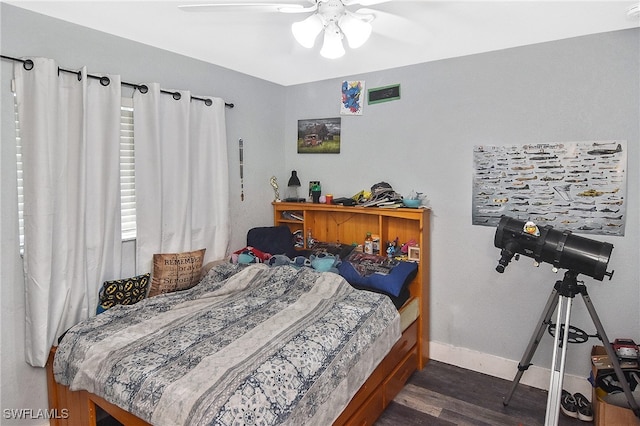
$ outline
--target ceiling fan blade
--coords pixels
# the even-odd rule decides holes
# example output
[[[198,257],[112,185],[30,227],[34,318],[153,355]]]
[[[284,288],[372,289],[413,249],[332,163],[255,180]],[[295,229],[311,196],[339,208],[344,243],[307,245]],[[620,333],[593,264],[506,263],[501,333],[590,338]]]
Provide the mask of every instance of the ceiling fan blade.
[[[420,3],[424,4],[427,0],[342,0],[343,4],[346,6],[359,5],[365,7],[385,4],[392,3],[416,3],[420,4]]]
[[[365,6],[370,6],[385,3],[392,1],[393,0],[343,0],[344,5],[346,6],[355,5]]]
[[[278,11],[286,13],[302,13],[315,10],[317,6],[313,1],[309,0],[304,3],[310,2],[313,5],[306,7],[299,1],[287,2],[286,0],[282,1],[241,1],[225,0],[216,2],[179,5],[178,8],[185,12],[222,12],[237,11],[241,9],[249,9],[252,11],[258,11],[271,12]]]
[[[422,35],[430,31],[427,26],[422,25],[408,17],[377,9],[362,8],[356,11],[357,14],[371,14],[375,16],[375,21],[373,24],[373,32],[390,40],[399,40],[412,45],[412,40],[420,40]]]
[[[286,6],[278,8],[278,11],[284,13],[301,13],[312,12],[317,10],[317,4],[313,4],[315,5],[304,7],[300,5],[294,5]]]

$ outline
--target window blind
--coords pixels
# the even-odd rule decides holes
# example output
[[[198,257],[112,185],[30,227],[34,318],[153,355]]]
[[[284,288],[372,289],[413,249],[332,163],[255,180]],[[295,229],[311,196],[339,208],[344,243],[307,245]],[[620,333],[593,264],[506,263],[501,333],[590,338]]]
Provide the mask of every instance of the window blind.
[[[135,185],[134,136],[134,115],[133,102],[132,98],[122,98],[120,126],[120,174],[121,196],[121,218],[122,240],[130,240],[136,238],[136,208]]]
[[[136,207],[135,184],[134,144],[133,121],[133,102],[131,98],[122,98],[120,125],[120,179],[121,201],[121,230],[122,240],[131,240],[136,238]],[[24,207],[23,184],[22,150],[20,132],[20,126],[16,96],[14,92],[14,113],[16,132],[17,176],[18,209],[19,227],[19,238],[21,251],[24,246]]]

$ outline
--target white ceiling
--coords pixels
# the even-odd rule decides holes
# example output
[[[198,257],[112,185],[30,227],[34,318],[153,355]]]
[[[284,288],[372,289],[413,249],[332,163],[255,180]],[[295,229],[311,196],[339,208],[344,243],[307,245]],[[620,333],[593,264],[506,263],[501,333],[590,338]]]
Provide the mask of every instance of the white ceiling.
[[[6,3],[153,46],[195,58],[286,86],[442,59],[567,38],[640,26],[640,18],[627,16],[630,6],[638,5],[638,1],[532,1],[512,0],[508,1],[392,0],[367,8],[375,13],[374,30],[369,42],[355,51],[346,47],[346,55],[334,61],[319,56],[319,41],[312,50],[299,46],[292,37],[290,25],[308,15],[251,10],[190,13],[181,11],[177,5],[207,3],[207,0],[161,1],[43,1],[15,0]],[[362,6],[350,6],[349,10],[358,11]],[[277,0],[283,2],[301,3],[294,0]]]

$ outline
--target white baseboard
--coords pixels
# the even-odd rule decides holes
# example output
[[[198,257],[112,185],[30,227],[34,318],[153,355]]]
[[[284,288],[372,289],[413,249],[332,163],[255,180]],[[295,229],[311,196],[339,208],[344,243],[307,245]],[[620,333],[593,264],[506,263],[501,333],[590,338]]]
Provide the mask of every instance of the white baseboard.
[[[493,355],[450,345],[439,342],[430,341],[429,357],[431,359],[507,380],[512,382],[517,372],[519,361],[510,360]],[[550,380],[550,369],[531,365],[523,374],[519,383],[548,391]],[[591,399],[591,386],[585,377],[565,374],[562,387],[571,393],[579,392]]]

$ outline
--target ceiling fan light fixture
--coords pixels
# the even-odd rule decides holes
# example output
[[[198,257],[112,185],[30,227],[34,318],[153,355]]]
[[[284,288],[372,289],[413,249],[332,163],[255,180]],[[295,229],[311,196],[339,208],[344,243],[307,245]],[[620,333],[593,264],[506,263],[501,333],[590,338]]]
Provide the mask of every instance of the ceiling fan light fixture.
[[[362,19],[348,11],[340,19],[339,26],[346,37],[350,48],[355,49],[361,47],[370,37],[372,30],[372,26],[368,20]]]
[[[318,35],[322,30],[324,26],[322,20],[317,14],[313,14],[305,19],[305,20],[293,23],[291,27],[294,37],[300,45],[306,48],[312,48]]]
[[[340,30],[334,21],[332,21],[325,27],[324,40],[323,45],[320,51],[321,56],[330,59],[335,59],[340,57],[345,54],[345,50],[342,41],[342,34]]]

